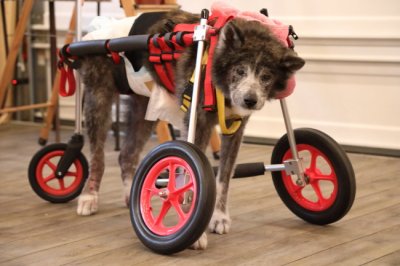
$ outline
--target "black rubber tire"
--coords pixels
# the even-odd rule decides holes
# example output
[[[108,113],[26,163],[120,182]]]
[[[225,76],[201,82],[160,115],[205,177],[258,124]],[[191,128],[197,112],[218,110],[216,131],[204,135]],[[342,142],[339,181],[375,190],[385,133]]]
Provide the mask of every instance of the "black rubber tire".
[[[325,155],[329,160],[336,175],[337,183],[337,194],[332,205],[324,211],[314,211],[299,205],[288,192],[286,187],[282,179],[283,172],[272,172],[273,182],[277,192],[284,203],[294,214],[306,221],[313,224],[322,225],[330,224],[339,220],[349,211],[353,204],[356,192],[356,184],[354,172],[350,160],[338,143],[325,133],[314,129],[304,128],[294,130],[294,133],[297,145],[304,144],[315,147]],[[284,135],[277,143],[274,148],[271,159],[271,164],[282,164],[284,155],[290,148],[287,135]]]
[[[171,254],[179,252],[187,248],[197,241],[206,229],[210,221],[214,209],[216,193],[216,188],[214,174],[207,158],[196,146],[190,143],[181,141],[171,141],[162,144],[153,149],[143,160],[136,172],[133,183],[130,196],[130,215],[132,225],[138,237],[146,247],[160,254]],[[143,184],[149,172],[157,162],[169,156],[179,157],[189,164],[193,171],[197,186],[197,196],[192,214],[182,228],[170,235],[162,236],[153,232],[146,225],[141,214],[140,195]]]
[[[47,154],[58,151],[65,151],[68,145],[64,143],[57,143],[46,146],[37,152],[32,158],[29,165],[28,172],[29,183],[33,190],[37,195],[43,199],[52,203],[65,203],[70,201],[74,199],[79,196],[82,190],[86,180],[88,176],[88,163],[84,155],[81,152],[75,162],[79,161],[82,167],[81,174],[83,178],[81,180],[77,188],[65,195],[55,195],[49,192],[39,184],[36,174],[37,167],[38,167],[40,162]]]

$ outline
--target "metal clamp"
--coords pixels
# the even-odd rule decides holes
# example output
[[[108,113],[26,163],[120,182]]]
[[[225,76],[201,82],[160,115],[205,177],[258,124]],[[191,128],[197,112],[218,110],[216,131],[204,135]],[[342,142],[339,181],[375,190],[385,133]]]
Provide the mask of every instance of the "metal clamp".
[[[207,39],[208,35],[208,31],[210,27],[211,26],[205,25],[200,25],[196,26],[194,31],[193,38],[194,41],[205,41]]]
[[[209,12],[207,9],[203,9],[201,12],[201,16],[200,23],[198,26],[196,26],[194,31],[193,38],[194,41],[205,41],[208,37],[208,32],[210,28],[210,26],[208,26],[208,22]]]
[[[287,175],[296,175],[297,177],[296,184],[300,186],[305,186],[307,183],[304,173],[303,159],[301,158],[300,158],[297,160],[293,159],[284,161],[285,171]]]

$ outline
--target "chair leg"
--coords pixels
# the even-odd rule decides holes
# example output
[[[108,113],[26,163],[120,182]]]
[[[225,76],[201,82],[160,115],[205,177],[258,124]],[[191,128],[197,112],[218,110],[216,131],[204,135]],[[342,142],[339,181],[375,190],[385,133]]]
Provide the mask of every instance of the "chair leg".
[[[164,142],[172,140],[172,138],[169,127],[168,128],[168,123],[164,121],[160,121],[157,123],[156,130],[156,131],[159,143],[164,143]]]
[[[220,153],[221,142],[220,137],[215,127],[212,130],[210,141],[210,144],[214,159],[218,160],[220,158],[219,151]]]

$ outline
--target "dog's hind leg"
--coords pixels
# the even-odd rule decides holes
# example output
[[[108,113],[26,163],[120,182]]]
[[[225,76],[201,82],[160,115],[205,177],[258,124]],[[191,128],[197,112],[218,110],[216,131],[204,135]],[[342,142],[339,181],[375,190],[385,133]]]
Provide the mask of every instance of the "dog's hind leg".
[[[90,145],[90,151],[91,155],[90,159],[89,176],[78,200],[77,215],[90,215],[96,213],[98,209],[98,195],[100,184],[104,171],[105,166],[104,161],[104,145],[111,122],[111,108],[113,100],[116,95],[116,91],[111,71],[113,66],[109,59],[100,57],[96,57],[84,62],[81,69],[81,76],[85,85],[84,106],[85,124]]]
[[[244,118],[242,122],[241,126],[235,134],[227,136],[223,135],[221,148],[220,165],[216,179],[217,191],[216,199],[216,203],[214,213],[209,225],[210,231],[219,234],[224,234],[229,232],[231,224],[231,221],[228,209],[227,200],[228,202],[228,194],[229,182],[233,174],[234,167],[237,157],[241,143],[245,125],[249,118]]]
[[[155,123],[152,121],[148,121],[144,119],[146,112],[148,101],[148,97],[147,97],[134,94],[130,96],[129,100],[127,116],[126,135],[119,157],[119,162],[121,169],[121,175],[124,188],[124,196],[126,205],[128,206],[132,182],[137,166],[142,151],[151,134]]]

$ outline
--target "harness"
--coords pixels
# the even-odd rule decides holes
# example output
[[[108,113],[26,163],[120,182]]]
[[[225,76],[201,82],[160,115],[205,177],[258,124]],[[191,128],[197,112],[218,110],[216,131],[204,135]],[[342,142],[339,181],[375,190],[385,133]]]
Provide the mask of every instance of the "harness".
[[[149,44],[149,62],[151,62],[160,80],[168,90],[174,93],[175,91],[175,87],[173,67],[174,62],[179,59],[179,58],[186,48],[193,45],[194,28],[199,24],[177,24],[174,28],[173,32],[161,36],[157,34],[151,37]],[[205,68],[204,90],[203,105],[203,109],[207,111],[216,111],[216,97],[214,84],[213,84],[211,75],[214,52],[218,39],[219,30],[234,16],[224,16],[221,14],[215,13],[208,20],[208,24],[212,27],[209,31],[208,63]],[[188,101],[189,93],[185,94]]]
[[[175,93],[175,80],[174,65],[186,49],[194,44],[195,27],[200,24],[176,24],[178,25],[165,25],[174,30],[165,34],[143,35],[134,35],[120,38],[105,40],[97,40],[77,42],[65,46],[60,50],[59,57],[58,67],[61,72],[60,85],[60,90],[59,92],[61,96],[70,96],[74,94],[75,90],[75,81],[73,73],[73,69],[78,69],[80,65],[79,57],[89,55],[108,54],[112,59],[115,64],[119,64],[121,60],[120,53],[138,52],[147,50],[149,54],[148,60],[152,65],[162,84],[171,93]],[[218,42],[219,32],[222,27],[230,20],[234,18],[234,15],[226,15],[222,12],[214,11],[208,20],[209,29],[207,32],[208,48],[203,57],[204,86],[202,108],[207,111],[218,111],[218,116],[222,134],[229,135],[235,133],[240,126],[241,122],[241,118],[237,116],[229,118],[233,121],[230,127],[226,127],[225,116],[225,100],[221,91],[215,87],[212,81],[212,65],[215,48]],[[182,104],[181,109],[186,112],[189,107],[191,99],[193,83],[193,77],[186,85],[182,98]],[[290,25],[287,35],[286,44],[293,49],[293,43],[290,37],[297,39],[297,36]]]

